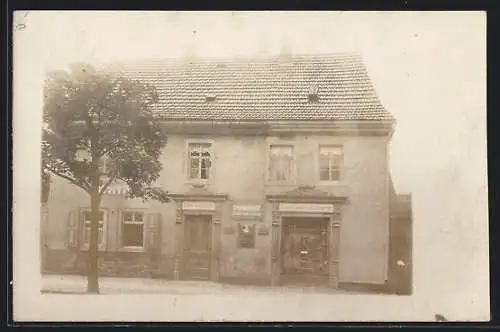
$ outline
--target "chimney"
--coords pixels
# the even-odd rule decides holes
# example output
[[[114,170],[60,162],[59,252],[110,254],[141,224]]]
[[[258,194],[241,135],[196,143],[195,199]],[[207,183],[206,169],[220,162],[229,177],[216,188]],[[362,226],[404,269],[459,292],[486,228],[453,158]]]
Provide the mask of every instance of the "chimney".
[[[280,60],[285,63],[290,62],[291,62],[292,58],[292,53],[290,48],[288,42],[285,41],[282,45],[280,51]]]

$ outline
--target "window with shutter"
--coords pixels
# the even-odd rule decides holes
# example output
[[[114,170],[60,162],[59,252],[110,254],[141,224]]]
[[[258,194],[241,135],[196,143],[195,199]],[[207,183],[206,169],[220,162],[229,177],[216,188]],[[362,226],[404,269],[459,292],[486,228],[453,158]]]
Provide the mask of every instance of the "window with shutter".
[[[81,241],[83,250],[88,250],[90,243],[90,230],[92,215],[90,210],[86,210],[82,212],[82,224]],[[107,224],[106,219],[107,216],[104,210],[101,210],[100,213],[98,228],[98,250],[106,250],[107,230]]]
[[[123,247],[136,248],[144,248],[144,239],[145,235],[144,222],[144,218],[145,216],[143,212],[137,212],[125,211],[121,213],[121,242]]]

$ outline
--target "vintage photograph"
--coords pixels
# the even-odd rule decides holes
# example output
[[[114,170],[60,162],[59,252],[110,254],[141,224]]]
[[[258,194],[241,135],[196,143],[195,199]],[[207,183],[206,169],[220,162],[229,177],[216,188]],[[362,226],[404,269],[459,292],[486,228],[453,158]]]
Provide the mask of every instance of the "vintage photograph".
[[[216,12],[17,12],[14,20],[14,88],[17,92],[23,79],[32,81],[33,100],[30,106],[14,102],[25,120],[14,122],[14,131],[32,121],[30,138],[16,140],[30,145],[17,151],[31,151],[29,161],[17,153],[18,178],[24,178],[27,166],[38,185],[29,188],[33,202],[24,196],[17,201],[19,213],[14,212],[14,261],[19,271],[27,271],[22,257],[28,246],[32,274],[15,271],[14,283],[34,277],[39,300],[51,304],[69,299],[92,313],[79,312],[79,320],[254,321],[384,321],[433,320],[489,320],[487,180],[486,176],[485,17],[482,13]],[[72,310],[28,312],[28,306],[16,308],[37,320],[76,320]],[[30,213],[35,232],[31,238],[17,236],[22,213]],[[155,311],[132,312],[138,297],[152,297]],[[458,50],[457,29],[469,32],[461,37],[478,46]],[[183,313],[174,319],[172,312],[161,314],[161,307],[170,306]],[[475,278],[462,272],[465,264],[475,273]],[[128,301],[120,316],[112,313]],[[100,303],[101,310],[81,302]],[[204,306],[189,305],[199,297]],[[118,302],[114,310],[103,303]],[[272,307],[282,311],[272,317]]]

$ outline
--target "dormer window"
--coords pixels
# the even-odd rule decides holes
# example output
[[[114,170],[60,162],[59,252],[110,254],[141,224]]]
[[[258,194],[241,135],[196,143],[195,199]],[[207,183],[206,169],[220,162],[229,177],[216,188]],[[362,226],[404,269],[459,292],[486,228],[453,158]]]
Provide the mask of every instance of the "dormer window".
[[[216,101],[216,95],[214,94],[207,94],[206,97],[206,102],[212,102]]]
[[[312,85],[309,90],[308,99],[310,103],[314,103],[319,101],[318,88],[318,86],[316,85]]]

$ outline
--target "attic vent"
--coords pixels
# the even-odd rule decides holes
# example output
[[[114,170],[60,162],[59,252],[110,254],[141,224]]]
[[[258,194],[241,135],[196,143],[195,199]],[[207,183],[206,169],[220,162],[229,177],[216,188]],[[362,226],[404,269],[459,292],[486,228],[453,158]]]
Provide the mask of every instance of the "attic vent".
[[[214,94],[207,94],[206,97],[206,102],[214,102],[216,99],[216,95]]]
[[[316,85],[310,87],[308,97],[309,102],[318,102],[319,100],[318,90],[318,86]]]

